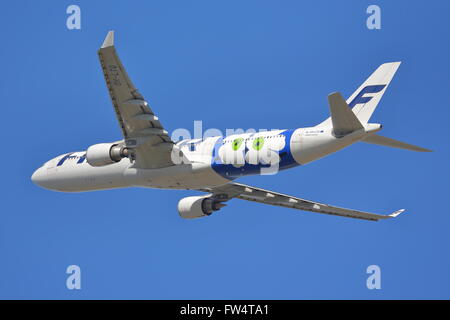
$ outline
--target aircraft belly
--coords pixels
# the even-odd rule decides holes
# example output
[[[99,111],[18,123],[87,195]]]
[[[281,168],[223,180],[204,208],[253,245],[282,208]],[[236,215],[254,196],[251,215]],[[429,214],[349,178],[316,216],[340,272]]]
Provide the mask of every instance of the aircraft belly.
[[[205,187],[212,187],[222,185],[229,182],[230,180],[224,178],[214,172],[210,165],[201,163],[194,163],[190,164],[185,164],[156,169],[148,169],[130,168],[125,171],[124,175],[127,182],[132,185],[137,186],[153,188],[172,189],[195,189]]]
[[[291,141],[291,148],[293,156],[296,162],[303,165],[319,159],[344,148],[359,140],[360,138],[360,131],[353,133],[341,138],[336,138],[332,132],[332,128],[319,128],[313,127],[311,128],[305,128],[297,129],[294,133],[293,138]]]
[[[81,164],[76,164],[72,166],[64,166],[48,169],[48,179],[51,184],[53,189],[66,192],[78,192],[128,187],[123,177],[123,170],[130,164],[123,163],[119,163],[101,167],[93,167],[86,163]]]

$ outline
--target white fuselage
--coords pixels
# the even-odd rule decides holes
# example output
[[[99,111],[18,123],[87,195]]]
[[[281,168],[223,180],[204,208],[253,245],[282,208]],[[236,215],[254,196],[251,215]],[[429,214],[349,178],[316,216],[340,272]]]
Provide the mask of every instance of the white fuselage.
[[[225,137],[209,137],[203,140],[197,139],[180,141],[176,145],[189,161],[184,163],[156,169],[146,169],[138,168],[127,157],[116,163],[98,167],[93,167],[85,160],[86,152],[75,152],[59,156],[47,162],[33,173],[32,180],[41,186],[48,189],[66,192],[77,192],[137,186],[142,187],[170,189],[198,189],[222,185],[241,176],[260,174],[273,174],[279,171],[316,160],[339,150],[360,140],[370,132],[366,129],[358,131],[341,138],[336,138],[330,127],[312,127],[293,130],[282,130],[253,133],[247,133]]]

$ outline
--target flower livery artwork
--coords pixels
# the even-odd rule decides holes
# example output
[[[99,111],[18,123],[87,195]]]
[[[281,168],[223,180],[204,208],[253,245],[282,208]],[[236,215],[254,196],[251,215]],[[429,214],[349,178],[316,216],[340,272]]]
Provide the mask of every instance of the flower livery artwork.
[[[271,131],[236,135],[228,137],[220,144],[215,158],[215,162],[224,166],[223,170],[226,176],[242,175],[238,172],[243,171],[248,172],[248,170],[254,171],[261,174],[275,174],[279,169],[279,164],[281,160],[279,153],[286,147],[286,136],[282,134],[281,130]]]

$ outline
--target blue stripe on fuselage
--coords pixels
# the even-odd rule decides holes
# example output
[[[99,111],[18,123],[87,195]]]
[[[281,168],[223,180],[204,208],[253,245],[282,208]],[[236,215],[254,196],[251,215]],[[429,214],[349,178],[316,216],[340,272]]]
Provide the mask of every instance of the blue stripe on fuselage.
[[[78,159],[77,162],[77,164],[79,164],[83,163],[86,159],[86,153],[80,156],[78,155],[73,155],[73,153],[69,153],[62,157],[57,164],[57,166],[62,166],[67,160],[72,159]]]
[[[257,175],[261,174],[263,168],[270,168],[270,164],[260,164],[254,165],[246,162],[243,166],[237,167],[231,164],[223,164],[220,159],[218,155],[219,147],[223,144],[223,140],[219,139],[213,151],[212,157],[212,161],[211,166],[216,173],[227,179],[233,180],[240,177],[248,175]],[[290,146],[291,138],[294,130],[284,130],[279,134],[285,137],[285,144],[284,148],[279,151],[276,151],[280,157],[280,161],[278,165],[278,170],[283,170],[299,165],[293,158]],[[245,147],[245,152],[249,151]]]

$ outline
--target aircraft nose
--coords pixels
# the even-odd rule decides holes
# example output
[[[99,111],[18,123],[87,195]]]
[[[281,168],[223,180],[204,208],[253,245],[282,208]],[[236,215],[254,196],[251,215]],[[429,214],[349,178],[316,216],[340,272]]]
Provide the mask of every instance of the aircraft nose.
[[[34,172],[31,177],[32,182],[39,186],[43,186],[44,182],[45,184],[47,174],[46,174],[45,170],[41,167],[34,171]]]

